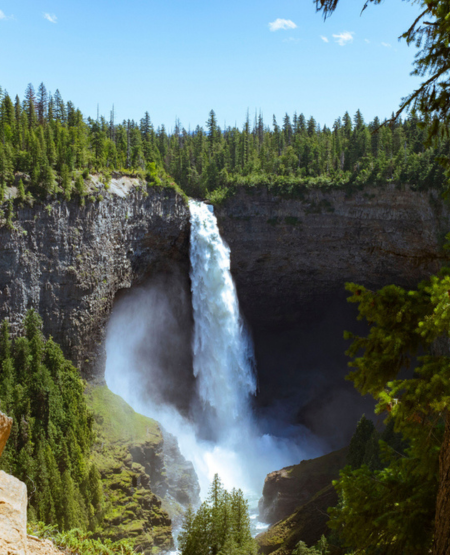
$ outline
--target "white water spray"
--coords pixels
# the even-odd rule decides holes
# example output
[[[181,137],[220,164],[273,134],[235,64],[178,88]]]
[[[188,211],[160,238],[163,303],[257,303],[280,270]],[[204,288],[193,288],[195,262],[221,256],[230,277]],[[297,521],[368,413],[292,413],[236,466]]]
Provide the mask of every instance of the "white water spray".
[[[281,430],[281,437],[275,437],[264,432],[253,416],[250,401],[256,390],[255,368],[252,342],[241,317],[235,286],[230,271],[230,251],[220,236],[212,207],[191,200],[191,243],[190,247],[192,300],[194,321],[194,333],[192,351],[198,398],[194,399],[190,419],[181,415],[174,406],[164,400],[163,390],[167,388],[168,382],[163,383],[165,372],[161,351],[165,348],[180,351],[173,341],[179,334],[180,326],[169,300],[174,291],[166,289],[162,280],[145,288],[132,290],[116,303],[108,328],[106,345],[107,357],[105,377],[110,389],[124,398],[135,410],[160,422],[165,429],[177,437],[182,454],[193,463],[199,479],[204,499],[215,472],[219,474],[226,488],[241,488],[250,500],[250,505],[255,512],[252,516],[255,532],[258,527],[256,521],[256,506],[267,473],[320,454],[320,448],[305,428],[293,426],[289,438],[283,437],[285,430]],[[209,440],[199,438],[198,430],[206,427],[214,432]],[[143,372],[146,377],[147,388],[151,388],[151,397],[141,388]],[[170,387],[176,386],[171,377]]]
[[[190,201],[191,225],[190,259],[191,267],[192,300],[194,320],[193,361],[194,374],[197,378],[199,395],[203,403],[213,408],[217,416],[217,426],[221,432],[230,430],[238,422],[247,418],[249,414],[249,396],[256,393],[253,346],[240,314],[236,290],[230,271],[230,250],[221,238],[212,206],[196,201]]]

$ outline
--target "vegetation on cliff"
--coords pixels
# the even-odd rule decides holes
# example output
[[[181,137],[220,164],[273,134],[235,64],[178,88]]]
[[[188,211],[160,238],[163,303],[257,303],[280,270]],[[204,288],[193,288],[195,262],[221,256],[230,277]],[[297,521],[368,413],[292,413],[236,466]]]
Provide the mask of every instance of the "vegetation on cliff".
[[[60,348],[51,338],[46,340],[41,332],[42,321],[34,310],[29,310],[24,321],[24,334],[12,340],[7,319],[2,323],[0,337],[0,409],[13,417],[12,432],[0,462],[0,468],[26,483],[30,497],[28,515],[36,530],[54,531],[55,527],[64,534],[58,536],[60,545],[66,542],[88,546],[105,546],[105,551],[126,537],[130,549],[134,548],[147,553],[173,547],[171,520],[160,499],[150,488],[167,489],[163,452],[163,437],[158,424],[153,420],[138,414],[105,386],[86,386],[75,367],[65,359]],[[102,538],[102,544],[89,537],[89,532],[95,532],[95,538]]]
[[[60,348],[51,338],[46,341],[41,331],[42,321],[34,310],[30,310],[25,317],[23,335],[11,341],[7,319],[2,323],[0,337],[0,408],[14,419],[10,438],[0,462],[1,468],[26,483],[29,493],[29,519],[57,525],[62,530],[78,527],[85,530],[95,530],[102,518],[103,496],[99,472],[89,460],[93,438],[92,417],[87,407],[83,394],[84,385],[73,365],[65,359]]]
[[[170,550],[173,546],[171,520],[161,499],[154,493],[155,488],[162,495],[165,488],[164,480],[166,471],[163,458],[163,437],[157,422],[137,413],[121,398],[113,393],[105,386],[96,386],[88,385],[86,391],[86,401],[93,414],[96,438],[92,451],[92,458],[99,470],[105,494],[105,508],[100,537],[114,542],[127,537],[136,550],[147,553],[162,550]]]
[[[0,89],[0,199],[8,199],[7,186],[16,185],[15,195],[19,203],[30,202],[37,196],[59,195],[68,199],[74,194],[101,201],[100,189],[89,181],[89,173],[102,173],[101,179],[107,190],[112,171],[117,170],[140,177],[150,185],[177,187],[176,182],[187,195],[207,198],[218,203],[238,187],[265,184],[283,194],[300,194],[305,186],[333,186],[396,183],[407,183],[416,188],[440,187],[443,182],[443,170],[437,160],[449,155],[449,141],[444,138],[425,148],[422,143],[427,134],[427,122],[415,114],[391,127],[383,127],[375,134],[381,123],[377,117],[367,125],[358,109],[353,118],[347,113],[335,121],[331,129],[302,114],[285,115],[280,125],[274,117],[269,127],[261,114],[256,115],[252,124],[248,115],[242,129],[235,127],[220,128],[215,113],[211,110],[205,129],[199,125],[190,133],[177,122],[172,133],[167,133],[163,125],[155,131],[148,113],[138,122],[128,120],[116,125],[113,112],[108,122],[103,116],[97,119],[85,118],[72,102],[64,102],[58,90],[52,96],[41,83],[37,94],[30,83],[22,101],[17,95],[14,100]],[[14,208],[9,206],[6,219]]]
[[[180,555],[257,555],[257,543],[252,539],[250,529],[250,521],[247,502],[244,498],[242,491],[233,489],[231,493],[225,490],[217,474],[216,474],[212,483],[207,500],[203,502],[196,513],[190,508],[186,513],[182,531],[178,537]]]

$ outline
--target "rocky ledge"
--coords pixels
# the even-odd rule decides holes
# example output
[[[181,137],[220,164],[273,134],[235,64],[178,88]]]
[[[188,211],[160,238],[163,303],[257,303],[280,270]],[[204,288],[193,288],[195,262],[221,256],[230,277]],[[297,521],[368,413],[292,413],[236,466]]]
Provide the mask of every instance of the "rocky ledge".
[[[262,497],[259,504],[259,520],[273,525],[268,531],[258,536],[257,540],[262,552],[266,555],[273,553],[280,555],[290,554],[297,543],[303,541],[310,546],[314,545],[323,534],[327,535],[330,531],[327,525],[328,518],[327,509],[335,505],[339,501],[331,482],[339,477],[339,471],[345,466],[348,447],[314,459],[304,460],[300,464],[284,468],[271,473],[266,477]]]

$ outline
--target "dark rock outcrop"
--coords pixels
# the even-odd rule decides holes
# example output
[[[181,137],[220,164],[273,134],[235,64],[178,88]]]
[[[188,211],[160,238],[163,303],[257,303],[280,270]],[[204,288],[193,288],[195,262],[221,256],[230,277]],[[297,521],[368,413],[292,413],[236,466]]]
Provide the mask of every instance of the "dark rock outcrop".
[[[323,534],[327,535],[330,530],[327,526],[328,517],[327,509],[335,505],[339,499],[332,485],[332,480],[338,479],[340,470],[345,466],[348,447],[311,460],[305,460],[300,463],[269,474],[266,478],[263,491],[263,496],[259,504],[260,520],[274,525],[256,538],[263,554],[267,555],[274,552],[278,555],[289,555],[300,540],[310,546],[314,545]]]
[[[271,524],[287,517],[298,507],[304,504],[314,497],[318,492],[330,485],[332,481],[339,477],[339,472],[346,464],[347,447],[314,459],[304,460],[300,463],[268,474],[264,482],[263,495],[259,503],[259,520]]]
[[[326,191],[319,188],[312,188],[303,194],[302,198],[284,198],[269,192],[263,187],[240,191],[216,209],[221,232],[231,248],[231,269],[236,282],[241,305],[253,328],[285,326],[301,317],[305,304],[316,297],[326,295],[342,289],[346,280],[377,288],[392,283],[407,286],[415,286],[417,282],[438,270],[443,258],[442,241],[449,228],[449,211],[437,191],[418,192],[407,189],[400,190],[393,186],[369,188],[350,194],[341,188]]]
[[[272,553],[275,555],[291,555],[297,543],[301,541],[310,547],[316,544],[323,535],[328,535],[330,531],[327,525],[328,518],[327,513],[327,509],[335,505],[338,501],[338,496],[332,485],[330,485],[319,492],[312,498],[296,509],[290,516],[274,525],[266,532],[259,535],[256,539],[262,553],[268,555]]]
[[[189,211],[183,198],[172,189],[149,188],[144,192],[137,179],[120,178],[112,180],[110,192],[105,192],[103,201],[80,206],[78,198],[68,202],[51,201],[47,206],[41,204],[18,209],[13,231],[4,224],[0,229],[0,320],[8,316],[14,332],[20,324],[28,308],[34,307],[43,318],[45,335],[51,335],[60,344],[66,354],[89,380],[103,380],[105,354],[103,344],[105,328],[117,292],[141,281],[151,274],[165,271],[175,265],[183,267],[187,277],[188,271]]]

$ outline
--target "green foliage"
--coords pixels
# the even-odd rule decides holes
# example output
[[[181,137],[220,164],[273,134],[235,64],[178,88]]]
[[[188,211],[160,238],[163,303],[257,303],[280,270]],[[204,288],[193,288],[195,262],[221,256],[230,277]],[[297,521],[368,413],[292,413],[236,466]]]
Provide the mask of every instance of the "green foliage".
[[[298,542],[295,548],[292,552],[292,555],[328,555],[330,552],[327,539],[322,534],[321,538],[315,546],[308,548],[306,544],[302,541]]]
[[[257,546],[250,533],[250,522],[247,502],[244,498],[241,490],[233,489],[230,494],[224,489],[218,476],[215,475],[207,500],[203,503],[195,514],[190,507],[186,512],[182,531],[178,537],[181,555],[257,555]]]
[[[164,125],[155,130],[148,113],[138,122],[130,120],[117,124],[102,117],[98,120],[85,119],[72,102],[64,102],[59,92],[53,96],[46,94],[37,106],[32,85],[28,85],[24,104],[19,99],[14,107],[7,92],[0,99],[0,194],[3,203],[6,188],[14,183],[16,173],[22,171],[25,189],[39,198],[63,194],[69,201],[73,187],[71,175],[79,175],[75,181],[76,192],[83,197],[87,191],[83,181],[92,173],[102,173],[106,191],[113,171],[145,180],[149,186],[171,187],[184,195],[205,198],[218,205],[242,187],[246,189],[265,184],[274,194],[301,197],[308,187],[343,187],[347,190],[359,189],[366,185],[383,185],[390,181],[401,187],[408,183],[413,189],[441,188],[444,182],[444,171],[438,161],[449,156],[450,144],[446,134],[424,148],[423,141],[430,127],[427,120],[414,114],[390,127],[383,127],[375,133],[381,122],[377,117],[367,125],[358,109],[353,119],[347,113],[337,119],[331,128],[318,126],[314,118],[307,120],[303,114],[285,115],[281,127],[274,118],[270,127],[259,114],[252,125],[248,116],[242,128],[234,127],[220,128],[215,112],[211,110],[204,130],[200,125],[190,133],[177,122],[172,134],[167,134]]]
[[[55,526],[47,525],[41,522],[28,524],[28,534],[45,539],[49,539],[54,543],[56,547],[62,550],[69,555],[136,555],[129,540],[122,540],[114,542],[108,539],[102,540],[94,539],[91,532],[84,532],[79,529],[73,529],[66,532],[59,532]]]
[[[77,175],[76,179],[75,180],[75,189],[77,193],[81,196],[85,196],[87,193],[87,189],[83,178],[82,175]]]
[[[392,116],[390,123],[394,124],[398,121],[401,114],[407,110],[420,112],[424,117],[426,124],[426,145],[439,144],[439,138],[449,139],[450,108],[449,81],[450,62],[449,49],[450,39],[450,0],[425,0],[420,3],[420,13],[400,38],[405,39],[408,45],[412,44],[420,48],[415,57],[414,68],[412,74],[422,78],[422,82],[414,91],[404,98],[396,114]],[[322,11],[325,18],[332,14],[338,5],[339,0],[314,0],[318,11]],[[450,156],[448,152],[438,153],[436,159],[446,170],[446,176],[450,178]],[[363,12],[371,3],[380,4],[382,0],[366,0],[363,6]],[[417,0],[410,0],[413,4]]]
[[[23,203],[26,199],[26,195],[24,185],[22,179],[20,179],[18,186],[18,197],[21,203],[23,204]]]
[[[8,321],[4,320],[0,329],[0,409],[14,419],[10,438],[0,461],[1,468],[26,483],[30,496],[28,512],[30,519],[56,525],[63,530],[78,527],[85,530],[95,530],[102,518],[103,496],[98,471],[89,462],[90,450],[93,442],[92,417],[87,408],[83,393],[84,385],[76,369],[65,359],[59,346],[51,338],[46,341],[42,334],[42,321],[34,310],[29,310],[24,321],[24,334],[11,341]]]
[[[439,275],[421,283],[416,290],[408,291],[392,285],[375,292],[354,284],[348,284],[347,288],[352,294],[349,300],[358,304],[359,318],[367,320],[370,330],[365,338],[346,333],[346,337],[354,340],[347,353],[354,358],[350,364],[354,368],[349,377],[361,393],[370,393],[377,401],[377,412],[387,414],[388,425],[381,437],[379,456],[367,457],[374,443],[364,433],[365,446],[363,456],[360,440],[353,454],[355,462],[367,463],[358,468],[346,467],[335,485],[340,497],[340,504],[330,511],[330,526],[337,531],[349,547],[361,549],[365,553],[413,554],[426,553],[431,547],[438,482],[439,455],[443,440],[444,418],[450,402],[450,360],[448,347],[450,323],[450,275],[448,269],[443,269]],[[412,366],[414,371],[409,370],[410,377],[405,377],[405,371]]]
[[[347,463],[353,468],[358,468],[362,465],[367,446],[375,430],[373,423],[363,415],[357,426],[355,433],[351,440],[347,457]]]

